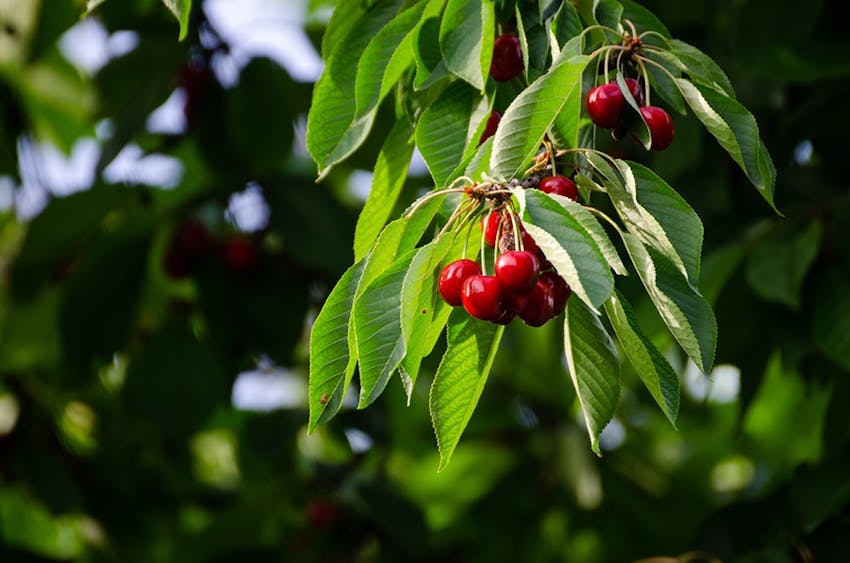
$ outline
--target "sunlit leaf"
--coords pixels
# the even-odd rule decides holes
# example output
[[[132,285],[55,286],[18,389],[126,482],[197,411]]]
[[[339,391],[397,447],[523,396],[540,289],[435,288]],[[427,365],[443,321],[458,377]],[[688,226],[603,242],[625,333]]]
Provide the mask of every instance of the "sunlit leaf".
[[[479,90],[483,91],[489,70],[493,49],[493,40],[495,28],[494,2],[490,1],[474,0],[448,0],[440,27],[439,42],[443,57],[449,70]]]

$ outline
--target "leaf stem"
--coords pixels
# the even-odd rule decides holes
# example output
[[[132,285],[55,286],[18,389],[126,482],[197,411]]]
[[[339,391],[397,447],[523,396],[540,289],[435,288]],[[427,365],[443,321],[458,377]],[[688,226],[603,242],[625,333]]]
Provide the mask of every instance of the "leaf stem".
[[[443,190],[433,191],[421,197],[412,204],[409,211],[404,215],[409,218],[425,204],[432,199],[441,196],[443,196],[449,193],[460,193],[465,192],[465,188],[448,188]]]

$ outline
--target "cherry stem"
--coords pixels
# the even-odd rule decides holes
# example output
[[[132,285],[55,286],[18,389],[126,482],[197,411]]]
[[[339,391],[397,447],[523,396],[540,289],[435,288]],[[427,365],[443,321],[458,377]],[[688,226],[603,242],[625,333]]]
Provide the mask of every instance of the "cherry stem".
[[[632,35],[637,38],[640,39],[640,38],[632,21],[628,19],[621,20],[628,25],[630,27]]]
[[[660,39],[665,43],[667,43],[668,39],[660,33],[650,30],[646,30],[637,37],[642,40],[646,37],[656,37]],[[645,47],[649,47],[658,48],[654,46],[648,45]]]
[[[612,49],[608,49],[605,54],[604,67],[604,78],[606,85],[609,81],[609,77],[608,73],[609,65],[609,59]]]
[[[636,55],[636,59],[640,62],[649,63],[655,66],[660,69],[675,83],[676,79],[668,69],[663,65],[655,61],[650,58],[643,56]]]
[[[637,61],[642,73],[644,83],[645,105],[650,107],[650,92],[649,77],[644,61],[638,57]]]
[[[598,30],[609,32],[618,37],[622,39],[624,37],[623,34],[607,26],[596,24],[588,27],[583,30],[578,37],[583,39],[584,35],[591,31]]]
[[[514,238],[514,244],[516,250],[524,250],[524,246],[521,237],[519,233],[519,225],[515,214],[511,209],[510,213],[510,217],[513,230]]]
[[[447,189],[431,192],[421,197],[413,204],[408,212],[407,211],[406,217],[410,217],[426,203],[432,199],[451,193],[460,193],[465,192],[465,188],[447,188]]]
[[[589,211],[593,214],[603,219],[611,225],[618,233],[622,234],[622,230],[618,224],[606,214],[600,210],[596,208],[589,206],[585,206],[585,209]]]

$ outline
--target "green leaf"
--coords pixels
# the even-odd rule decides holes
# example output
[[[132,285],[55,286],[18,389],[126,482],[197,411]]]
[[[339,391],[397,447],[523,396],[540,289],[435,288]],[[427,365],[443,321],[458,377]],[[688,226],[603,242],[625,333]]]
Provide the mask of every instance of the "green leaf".
[[[733,87],[727,75],[717,63],[707,55],[695,47],[683,41],[672,39],[668,41],[670,51],[681,63],[680,70],[687,73],[691,80],[705,84],[719,89],[728,96],[734,98],[735,94]]]
[[[571,199],[555,194],[549,194],[549,197],[553,199],[566,209],[571,216],[585,229],[600,249],[608,264],[614,272],[620,275],[628,275],[627,269],[621,260],[618,252],[602,226],[597,219],[586,207]]]
[[[648,57],[657,62],[670,72],[669,74],[654,64],[645,65],[649,75],[653,95],[657,95],[677,113],[681,115],[686,115],[686,105],[678,86],[673,79],[681,76],[680,68],[680,62],[670,51],[648,51]]]
[[[583,30],[579,16],[575,7],[572,2],[566,1],[561,4],[552,21],[551,26],[553,35],[559,48],[566,44],[567,41],[579,35]]]
[[[813,221],[802,229],[785,230],[777,232],[759,244],[752,250],[747,263],[746,272],[747,281],[755,293],[766,300],[784,304],[794,309],[799,309],[801,288],[807,273],[817,257],[823,232],[821,224]]]
[[[426,4],[420,2],[400,13],[373,37],[364,51],[358,63],[355,84],[356,118],[365,116],[374,111],[403,73],[414,61],[413,47],[414,31]]]
[[[471,152],[477,145],[476,133],[480,136],[481,123],[488,117],[490,105],[488,99],[463,82],[453,82],[422,114],[416,129],[416,143],[430,171],[436,186],[444,186],[452,179],[451,175],[465,159],[467,151]]]
[[[576,217],[572,213],[573,208],[564,207],[548,195],[538,190],[518,191],[520,203],[530,221],[523,223],[526,229],[576,295],[590,307],[595,310],[609,298],[614,286],[614,280],[605,256],[594,238]]]
[[[581,74],[589,59],[584,56],[578,56],[561,63],[536,80],[515,99],[505,111],[496,134],[491,162],[491,171],[494,176],[508,179],[518,176],[538,150],[543,139],[574,90],[581,90]]]
[[[565,316],[564,343],[568,370],[581,406],[593,451],[601,456],[598,438],[604,428],[612,419],[620,398],[620,363],[614,344],[597,315],[578,300],[570,299],[567,305]]]
[[[181,41],[186,37],[188,30],[189,19],[192,6],[192,0],[162,0],[163,4],[171,11],[178,21],[180,26],[179,39]]]
[[[629,131],[631,135],[642,143],[645,149],[649,150],[651,143],[651,138],[649,129],[643,116],[640,111],[640,107],[632,95],[625,80],[623,73],[618,71],[615,78],[616,82],[620,89],[628,106],[633,115],[629,118],[624,117],[627,123],[630,123]]]
[[[621,170],[626,177],[626,185],[632,198],[636,197],[638,214],[633,213],[634,199],[627,202],[619,198],[615,203],[630,231],[637,235],[643,242],[650,245],[673,261],[694,287],[698,286],[703,235],[703,226],[698,215],[678,193],[648,167],[629,161],[624,167],[620,161]]]
[[[494,360],[504,327],[472,318],[462,309],[453,309],[449,321],[447,334],[448,348],[441,361],[431,387],[429,401],[431,416],[440,455],[438,471],[442,471],[448,464],[463,432],[479,400]]]
[[[618,0],[623,9],[622,18],[631,21],[636,27],[639,33],[647,31],[653,31],[667,38],[671,36],[669,31],[663,23],[651,12],[644,7],[632,0]],[[652,40],[652,35],[642,39],[643,41]]]
[[[747,248],[742,242],[735,242],[719,248],[708,254],[703,261],[700,278],[700,291],[709,304],[714,304],[725,285],[741,263],[745,255]]]
[[[493,1],[471,0],[448,0],[440,27],[439,42],[443,57],[449,70],[482,92],[489,73],[490,62],[492,57],[495,28],[495,16]]]
[[[336,2],[328,24],[322,37],[321,51],[321,55],[324,60],[328,60],[340,43],[349,33],[353,27],[357,24],[364,13],[367,5],[365,2]]]
[[[848,272],[844,269],[833,267],[823,274],[819,279],[815,288],[814,319],[814,324],[812,332],[815,345],[822,353],[845,369],[850,370],[850,356],[847,352],[850,348],[850,294],[847,290]]]
[[[455,244],[453,233],[446,233],[419,249],[412,260],[403,282],[401,292],[401,321],[403,338],[408,349],[401,365],[405,388],[409,403],[422,359],[430,353],[448,319],[452,309],[438,294],[438,280],[442,265],[446,260],[447,255],[454,255],[453,248]]]
[[[405,340],[402,335],[401,318],[401,302],[402,286],[407,270],[414,255],[412,251],[398,258],[392,266],[372,281],[356,299],[351,313],[354,323],[354,329],[357,345],[360,381],[360,396],[358,408],[364,408],[374,401],[383,391],[391,375],[398,367],[406,352]]]
[[[678,412],[680,397],[680,385],[678,376],[666,359],[643,332],[630,305],[616,290],[604,305],[605,311],[624,352],[640,378],[663,412],[674,426]]]
[[[361,145],[371,129],[375,114],[374,110],[360,116],[356,115],[355,87],[359,61],[370,41],[395,15],[400,0],[380,0],[369,8],[338,43],[327,60],[325,69],[315,86],[312,105],[308,117],[306,139],[308,150],[318,166],[320,175],[325,175],[333,165],[343,160]]]
[[[740,166],[765,200],[776,210],[773,199],[776,172],[769,154],[759,136],[757,123],[751,114],[738,102],[724,93],[711,87],[679,78],[676,82],[684,98],[697,117],[721,145]]]
[[[327,298],[312,327],[310,339],[309,402],[309,422],[308,429],[311,433],[318,424],[332,418],[338,411],[352,378],[357,358],[355,349],[349,335],[349,323],[355,294],[365,266],[365,260],[360,260],[349,268],[343,275]]]
[[[371,188],[366,202],[358,218],[354,238],[354,250],[355,260],[359,260],[367,254],[392,212],[404,185],[413,151],[413,126],[406,118],[400,118],[390,132],[379,154],[373,173]]]
[[[582,91],[581,87],[577,87],[571,89],[564,97],[564,102],[554,122],[551,126],[549,132],[556,145],[560,148],[575,148],[579,146],[579,131],[581,120],[581,114],[583,102]],[[580,74],[576,81],[581,81],[581,76]],[[565,5],[571,5],[569,1]]]
[[[414,56],[416,63],[416,75],[414,81],[414,88],[418,90],[424,89],[429,87],[441,79],[449,76],[449,72],[439,47],[439,38],[440,18],[435,16],[423,17],[423,21],[414,31],[413,44]]]
[[[691,286],[678,268],[668,259],[650,246],[646,246],[636,237],[628,233],[621,233],[627,250],[638,274],[652,301],[668,328],[687,354],[704,374],[709,373],[713,362],[716,345],[717,330],[714,315],[710,307],[695,289]]]

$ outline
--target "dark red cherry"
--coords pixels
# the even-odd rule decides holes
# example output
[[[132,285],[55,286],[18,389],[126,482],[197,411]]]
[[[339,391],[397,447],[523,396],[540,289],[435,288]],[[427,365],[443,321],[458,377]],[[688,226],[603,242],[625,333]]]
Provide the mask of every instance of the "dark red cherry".
[[[481,274],[481,269],[478,263],[468,259],[462,259],[450,263],[443,268],[438,279],[438,290],[443,298],[449,305],[456,306],[460,306],[462,302],[461,292],[463,284],[469,277]]]
[[[491,247],[495,247],[497,241],[496,241],[499,230],[499,226],[501,221],[501,217],[499,213],[495,211],[491,211],[489,214],[485,215],[482,221],[482,228],[484,239],[487,245]]]
[[[341,517],[341,512],[338,506],[330,502],[317,500],[309,503],[307,509],[307,518],[310,525],[314,528],[325,528],[333,525],[339,521]]]
[[[252,268],[257,262],[259,258],[259,252],[255,243],[250,237],[242,235],[236,235],[224,241],[221,245],[220,252],[222,261],[227,268],[235,272],[243,272]]]
[[[484,130],[481,136],[479,141],[479,145],[484,143],[487,139],[495,135],[498,126],[501,118],[501,114],[497,111],[493,110],[490,115],[488,119]]]
[[[518,316],[527,324],[534,327],[541,326],[554,316],[554,301],[552,290],[543,282],[538,280],[529,293],[522,295],[514,295],[513,302]]]
[[[666,111],[660,107],[650,106],[645,106],[640,108],[641,113],[649,129],[651,137],[651,143],[650,150],[657,151],[663,150],[671,144],[674,136],[674,127],[672,119]]]
[[[528,232],[522,227],[522,235],[523,248],[528,251],[534,253],[538,260],[539,266],[541,271],[546,270],[552,267],[552,265],[543,252]]]
[[[524,66],[520,44],[518,37],[512,33],[508,33],[497,36],[494,41],[493,53],[490,70],[490,74],[496,81],[503,82],[510,80],[522,72]]]
[[[495,276],[479,275],[474,275],[466,279],[462,287],[462,302],[465,309],[472,317],[488,321],[497,321],[505,315],[507,308],[500,281]]]
[[[616,83],[608,83],[593,88],[588,92],[585,102],[588,113],[591,119],[597,126],[608,129],[614,128],[618,123],[625,103],[625,99],[619,87]]]
[[[538,282],[549,287],[552,293],[553,299],[553,316],[557,316],[564,311],[568,299],[571,294],[571,290],[565,279],[553,271],[541,273]]]
[[[506,289],[514,293],[526,293],[533,288],[540,274],[540,268],[539,263],[534,253],[527,250],[516,250],[503,253],[495,261],[495,275]]]
[[[568,198],[577,201],[578,197],[578,189],[576,184],[573,180],[561,175],[556,175],[545,177],[540,180],[538,187],[542,192],[560,195]]]

